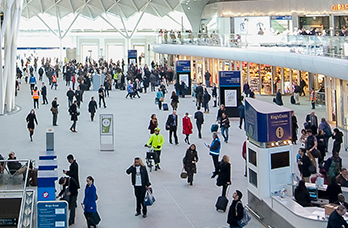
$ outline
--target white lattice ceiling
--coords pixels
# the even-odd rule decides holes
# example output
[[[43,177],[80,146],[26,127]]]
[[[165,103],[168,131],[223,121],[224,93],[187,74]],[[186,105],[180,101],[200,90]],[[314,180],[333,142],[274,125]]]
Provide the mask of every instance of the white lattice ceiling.
[[[126,18],[130,17],[138,12],[143,12],[151,14],[155,16],[162,17],[166,16],[169,12],[182,10],[180,4],[181,0],[24,0],[23,7],[22,16],[29,19],[39,14],[47,13],[47,14],[61,18],[72,13],[79,13],[84,16],[94,20],[100,15],[107,13]]]

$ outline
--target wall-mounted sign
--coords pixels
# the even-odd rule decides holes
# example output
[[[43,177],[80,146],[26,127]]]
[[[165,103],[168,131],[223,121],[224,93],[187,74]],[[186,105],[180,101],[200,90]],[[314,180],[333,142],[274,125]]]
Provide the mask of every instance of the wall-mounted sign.
[[[190,60],[180,60],[176,62],[176,71],[179,72],[189,72],[191,71],[191,67]]]
[[[332,10],[335,11],[339,11],[348,10],[348,4],[333,4],[331,7]]]
[[[271,20],[292,20],[292,16],[291,15],[289,16],[271,16]]]

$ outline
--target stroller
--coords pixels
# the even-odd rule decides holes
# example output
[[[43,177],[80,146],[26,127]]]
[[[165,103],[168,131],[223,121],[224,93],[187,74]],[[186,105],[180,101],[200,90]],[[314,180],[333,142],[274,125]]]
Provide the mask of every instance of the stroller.
[[[146,157],[145,159],[147,166],[148,167],[150,172],[152,171],[152,167],[154,166],[154,161],[155,155],[154,148],[153,150],[152,146],[148,152],[146,152]]]

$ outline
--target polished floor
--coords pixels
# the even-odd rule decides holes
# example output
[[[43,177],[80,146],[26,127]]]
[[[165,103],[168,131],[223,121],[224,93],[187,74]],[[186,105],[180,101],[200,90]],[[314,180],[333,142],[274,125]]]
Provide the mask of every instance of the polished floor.
[[[16,104],[22,109],[17,113],[0,117],[1,134],[0,141],[1,148],[0,152],[5,158],[10,151],[15,151],[18,158],[29,158],[38,160],[39,152],[45,150],[45,133],[48,128],[53,128],[55,136],[55,150],[58,156],[59,175],[63,176],[62,169],[68,169],[68,163],[65,157],[70,153],[74,155],[79,165],[81,187],[78,198],[78,205],[83,201],[85,178],[90,175],[94,176],[99,198],[97,202],[98,210],[102,220],[98,227],[102,228],[121,227],[180,227],[209,228],[228,227],[227,220],[227,213],[217,212],[214,207],[217,198],[221,193],[221,189],[215,185],[216,180],[210,178],[213,166],[209,151],[203,144],[211,142],[210,125],[216,121],[217,108],[213,108],[210,101],[210,114],[205,114],[205,123],[203,129],[203,139],[198,139],[195,125],[194,132],[190,137],[190,142],[196,144],[199,156],[198,171],[194,178],[193,186],[188,185],[180,176],[182,165],[182,159],[188,146],[184,141],[181,124],[181,119],[187,111],[193,116],[195,109],[195,104],[190,96],[180,100],[178,114],[180,118],[178,133],[180,144],[176,146],[168,143],[168,133],[163,129],[167,116],[170,112],[160,111],[154,103],[155,93],[140,93],[141,99],[125,99],[126,91],[112,90],[110,96],[106,98],[107,108],[98,109],[96,121],[91,122],[87,110],[88,102],[92,96],[98,97],[98,93],[94,91],[85,91],[84,96],[84,101],[81,106],[79,119],[75,134],[69,131],[71,123],[68,113],[66,92],[69,88],[58,78],[59,85],[57,90],[48,89],[49,105],[42,105],[40,96],[40,108],[35,111],[39,124],[35,129],[32,143],[30,142],[25,119],[33,105],[28,85],[22,81],[21,88],[16,99]],[[160,128],[166,142],[163,147],[161,162],[162,170],[150,173],[150,178],[156,199],[154,205],[148,208],[148,218],[135,217],[135,200],[130,178],[124,171],[133,163],[134,156],[144,157],[147,150],[144,146],[150,135],[147,128],[149,123],[150,117],[153,113],[157,114]],[[244,176],[244,161],[241,155],[241,149],[243,142],[246,138],[244,131],[238,128],[239,119],[231,119],[230,137],[229,142],[222,144],[221,156],[225,154],[230,155],[232,166],[232,184],[228,193],[228,197],[231,203],[233,192],[237,189],[241,190],[245,196],[242,201],[247,203],[247,180]],[[99,114],[113,114],[115,131],[115,150],[111,152],[100,152]],[[285,106],[293,108],[298,116],[299,126],[303,124],[305,115],[311,111],[308,98],[301,98],[302,105],[294,106],[289,104],[289,97],[284,97]],[[59,108],[58,121],[58,126],[52,127],[52,115],[50,111],[50,104],[54,97],[58,97]],[[70,227],[87,227],[80,205],[77,210],[75,224]],[[326,107],[317,107],[318,118],[326,116]],[[264,227],[254,217],[247,227]],[[256,97],[271,102],[273,97]],[[294,158],[298,146],[294,146]],[[173,91],[172,84],[167,91]],[[171,104],[167,94],[166,101]],[[343,158],[347,157],[344,151]]]

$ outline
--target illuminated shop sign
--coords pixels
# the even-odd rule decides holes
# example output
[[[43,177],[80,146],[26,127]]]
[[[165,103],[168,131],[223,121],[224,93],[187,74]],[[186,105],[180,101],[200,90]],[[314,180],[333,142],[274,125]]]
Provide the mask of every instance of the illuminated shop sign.
[[[333,4],[331,7],[332,10],[335,11],[348,10],[348,4]]]

